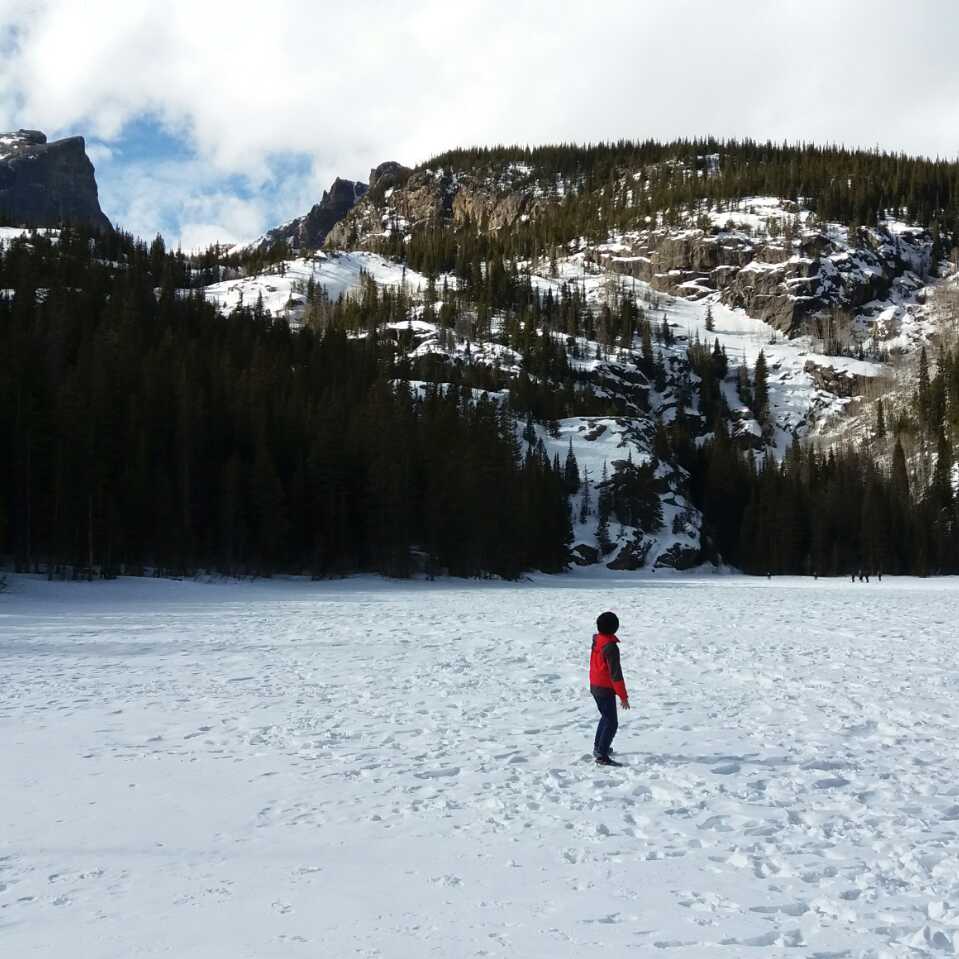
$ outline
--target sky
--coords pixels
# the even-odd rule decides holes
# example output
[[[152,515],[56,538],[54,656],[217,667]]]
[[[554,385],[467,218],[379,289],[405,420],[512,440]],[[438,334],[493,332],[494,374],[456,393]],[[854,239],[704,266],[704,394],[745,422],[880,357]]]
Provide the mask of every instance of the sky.
[[[310,208],[336,176],[365,180],[372,166],[389,159],[412,165],[453,146],[706,135],[842,143],[953,158],[959,156],[959,8],[955,0],[724,0],[607,0],[602,4],[500,0],[348,0],[272,0],[268,3],[239,0],[0,0],[0,130],[41,129],[52,139],[81,133],[97,171],[102,206],[111,220],[147,239],[159,232],[188,250],[215,241],[242,242]]]

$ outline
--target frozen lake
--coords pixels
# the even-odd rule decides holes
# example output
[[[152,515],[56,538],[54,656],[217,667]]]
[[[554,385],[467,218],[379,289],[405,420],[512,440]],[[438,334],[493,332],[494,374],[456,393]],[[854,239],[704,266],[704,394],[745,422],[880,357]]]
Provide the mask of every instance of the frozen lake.
[[[392,584],[370,579],[330,583],[207,584],[128,580],[103,584],[56,584],[15,576],[0,604],[0,952],[11,957],[234,959],[272,957],[580,957],[604,945],[609,955],[870,957],[937,956],[959,952],[959,677],[956,666],[959,580],[887,580],[882,583],[737,578],[607,579],[572,576],[521,584]],[[634,709],[622,715],[617,747],[624,769],[598,769],[589,758],[596,713],[585,682],[594,616],[608,608],[620,615],[623,667]]]

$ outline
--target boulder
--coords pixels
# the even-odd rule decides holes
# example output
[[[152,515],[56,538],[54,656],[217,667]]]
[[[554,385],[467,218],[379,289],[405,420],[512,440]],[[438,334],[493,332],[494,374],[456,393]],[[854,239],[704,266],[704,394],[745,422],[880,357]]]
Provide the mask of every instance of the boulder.
[[[571,550],[571,559],[574,564],[581,566],[588,566],[597,563],[599,559],[599,552],[597,548],[589,545],[580,543],[573,546]]]
[[[854,374],[847,370],[838,370],[832,366],[817,363],[808,359],[804,366],[804,371],[811,376],[817,388],[843,398],[849,398],[862,395],[870,381],[870,378]]]
[[[638,531],[634,539],[624,544],[619,550],[613,560],[606,564],[607,568],[614,570],[638,570],[644,566],[652,545],[652,541],[645,538],[641,531]]]
[[[702,561],[701,552],[699,548],[678,543],[675,543],[658,556],[654,565],[654,569],[668,568],[678,570],[686,570],[695,567]]]

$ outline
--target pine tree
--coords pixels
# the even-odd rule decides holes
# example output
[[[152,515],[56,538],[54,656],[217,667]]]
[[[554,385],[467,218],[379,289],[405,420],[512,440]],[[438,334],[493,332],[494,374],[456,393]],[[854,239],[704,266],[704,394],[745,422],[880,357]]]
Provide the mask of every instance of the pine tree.
[[[612,514],[613,502],[606,463],[604,462],[599,488],[597,508],[597,527],[596,534],[600,555],[605,556],[612,550],[613,544],[610,538],[609,527],[609,521]]]
[[[705,329],[710,332],[713,332],[715,328],[714,319],[711,304],[708,304],[705,315]]]
[[[582,490],[578,520],[581,525],[585,524],[592,512],[591,493],[591,483],[588,470],[584,466],[582,482]]]
[[[909,501],[910,487],[904,450],[900,438],[897,436],[893,454],[892,473],[892,483],[893,493],[902,504]]]
[[[522,435],[525,442],[531,447],[537,443],[537,437],[533,415],[531,411],[527,414],[525,426]]]
[[[952,473],[953,460],[952,447],[943,430],[940,428],[937,441],[937,456],[930,493],[934,508],[942,510],[951,507],[953,500]]]
[[[668,321],[667,314],[664,312],[660,329],[661,333],[661,341],[665,346],[669,346],[673,344],[674,340]]]
[[[883,404],[882,399],[879,399],[877,403],[875,436],[877,440],[883,440],[886,435],[886,429]]]
[[[664,355],[662,352],[658,355],[654,365],[653,378],[653,384],[656,391],[661,394],[665,392],[667,384],[667,374]]]
[[[757,420],[763,425],[768,421],[768,387],[767,382],[768,378],[766,360],[762,349],[757,359],[754,371],[753,394],[753,404],[752,408]]]
[[[715,378],[719,381],[724,380],[728,372],[728,360],[724,349],[720,345],[717,337],[714,342],[714,346],[712,354],[712,367]]]
[[[642,351],[643,369],[648,377],[653,375],[655,364],[655,358],[652,341],[650,322],[644,321],[642,327]]]
[[[574,495],[579,489],[580,485],[579,468],[575,455],[573,451],[572,439],[570,436],[567,455],[565,460],[564,469],[564,479],[566,488],[569,495]]]
[[[747,366],[744,363],[737,368],[737,393],[741,402],[747,407],[752,408],[753,404],[753,394]]]
[[[921,428],[927,432],[930,426],[931,396],[930,380],[928,358],[924,345],[921,350],[919,361],[917,398],[917,411]]]

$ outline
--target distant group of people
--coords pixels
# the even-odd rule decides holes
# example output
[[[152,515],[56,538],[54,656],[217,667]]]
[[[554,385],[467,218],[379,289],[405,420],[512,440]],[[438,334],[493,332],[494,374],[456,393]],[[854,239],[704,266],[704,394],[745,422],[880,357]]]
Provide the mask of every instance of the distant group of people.
[[[868,583],[870,580],[870,573],[862,569],[851,571],[851,582],[859,581]],[[881,570],[877,570],[874,574],[878,581],[882,582],[882,574]],[[819,580],[819,575],[818,570],[813,572],[814,579]],[[773,579],[773,574],[770,570],[766,575],[769,580]]]

